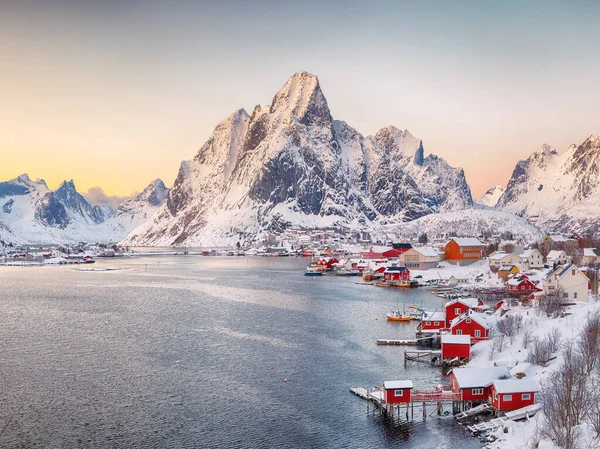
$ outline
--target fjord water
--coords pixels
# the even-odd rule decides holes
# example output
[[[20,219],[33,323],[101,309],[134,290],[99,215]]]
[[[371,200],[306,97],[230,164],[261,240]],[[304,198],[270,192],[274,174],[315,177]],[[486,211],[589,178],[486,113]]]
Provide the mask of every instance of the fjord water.
[[[383,380],[412,379],[416,388],[432,388],[441,381],[440,369],[424,364],[403,365],[403,347],[376,346],[376,338],[413,338],[415,323],[386,323],[385,314],[398,303],[424,303],[430,309],[439,308],[441,301],[425,290],[400,291],[356,284],[361,279],[337,277],[311,278],[302,275],[307,260],[192,256],[157,256],[140,258],[101,260],[94,267],[117,266],[121,271],[83,272],[71,266],[30,268],[0,267],[0,362],[2,378],[0,394],[0,447],[329,447],[474,448],[480,445],[449,416],[432,416],[423,421],[416,409],[414,424],[368,412],[366,402],[348,393],[349,387],[381,385]]]

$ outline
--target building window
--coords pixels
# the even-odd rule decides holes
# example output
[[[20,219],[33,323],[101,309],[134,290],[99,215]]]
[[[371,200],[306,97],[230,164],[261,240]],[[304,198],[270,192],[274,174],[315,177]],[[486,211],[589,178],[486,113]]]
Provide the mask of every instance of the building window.
[[[435,326],[439,326],[439,322],[437,321],[435,322],[434,323]]]
[[[476,337],[480,337],[481,335],[481,334],[480,330],[475,330],[474,335]]]
[[[528,400],[532,399],[531,398],[531,394],[529,393],[524,393],[526,394],[522,394],[522,399],[523,401]]]
[[[574,292],[573,294],[573,298],[576,299],[577,299],[577,292]]]
[[[467,323],[471,323],[471,318],[467,318],[466,321]]]
[[[568,292],[564,292],[563,294],[563,298],[568,298]]]
[[[512,401],[512,395],[503,395],[503,399],[505,402],[508,401]]]
[[[575,269],[572,270],[572,275],[575,275]]]
[[[461,309],[457,307],[456,309],[455,307],[455,314],[460,315],[461,313]]]
[[[475,395],[483,395],[483,388],[476,388],[472,389],[472,394]]]
[[[456,331],[456,335],[462,335],[462,331],[463,330],[459,329]]]
[[[400,390],[395,390],[394,392],[394,396],[397,397],[402,397],[403,395],[403,390],[399,389]]]

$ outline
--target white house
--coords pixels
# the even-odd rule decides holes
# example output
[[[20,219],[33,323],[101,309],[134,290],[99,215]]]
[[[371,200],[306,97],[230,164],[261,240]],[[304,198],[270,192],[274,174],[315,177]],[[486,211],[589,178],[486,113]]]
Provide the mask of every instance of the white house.
[[[430,247],[413,247],[398,256],[399,265],[411,269],[424,270],[437,267],[441,258],[441,253],[437,249]]]
[[[557,265],[562,265],[567,264],[568,260],[568,258],[565,252],[561,250],[553,250],[548,253],[548,254],[546,258],[547,262],[547,264],[551,266],[556,264]]]
[[[520,256],[523,269],[532,269],[542,268],[544,264],[543,257],[539,250],[535,249],[526,249]]]
[[[600,263],[600,248],[584,248],[583,250],[582,265],[585,266],[595,265]]]
[[[496,251],[489,256],[489,263],[490,267],[499,268],[504,265],[519,265],[521,262],[521,257],[517,254],[513,253],[509,253],[502,251]]]
[[[588,290],[589,280],[586,275],[582,273],[580,269],[570,262],[569,264],[564,265],[560,265],[546,274],[542,280],[542,286],[545,294],[553,294],[560,287],[563,291],[562,299],[569,301],[582,301],[587,302],[588,296]]]

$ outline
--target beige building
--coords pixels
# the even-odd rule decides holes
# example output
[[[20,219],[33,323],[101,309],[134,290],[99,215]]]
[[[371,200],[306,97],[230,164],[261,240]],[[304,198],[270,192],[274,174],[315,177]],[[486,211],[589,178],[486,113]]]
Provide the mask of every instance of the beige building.
[[[565,301],[580,301],[587,302],[588,298],[588,290],[589,280],[586,275],[581,272],[574,264],[570,263],[565,265],[560,265],[545,275],[542,281],[543,293],[552,295],[558,289],[563,289],[562,299]]]

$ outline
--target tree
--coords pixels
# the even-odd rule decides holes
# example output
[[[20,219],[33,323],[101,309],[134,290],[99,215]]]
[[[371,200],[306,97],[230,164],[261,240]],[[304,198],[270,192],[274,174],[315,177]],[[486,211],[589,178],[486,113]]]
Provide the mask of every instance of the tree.
[[[515,245],[511,243],[506,243],[508,244],[503,245],[503,251],[505,251],[507,253],[513,253],[515,248]]]
[[[563,300],[564,289],[559,286],[553,290],[546,293],[540,296],[539,301],[539,306],[542,311],[549,317],[557,317],[560,313]]]
[[[424,233],[419,236],[418,241],[421,244],[426,245],[428,242],[428,237],[426,233]]]

